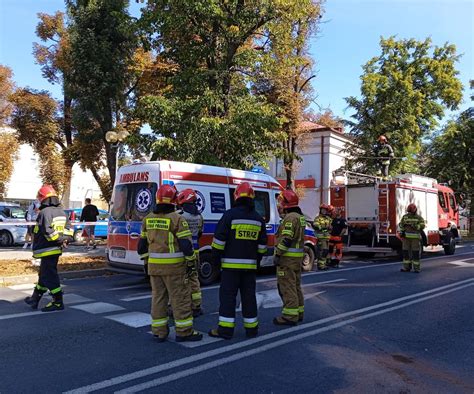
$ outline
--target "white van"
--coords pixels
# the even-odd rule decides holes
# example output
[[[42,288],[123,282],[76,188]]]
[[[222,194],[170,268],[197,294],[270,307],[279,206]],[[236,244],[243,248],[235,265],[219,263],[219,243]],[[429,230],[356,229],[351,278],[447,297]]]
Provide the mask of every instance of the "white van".
[[[276,199],[282,188],[275,179],[265,174],[203,165],[169,161],[152,162],[132,164],[119,169],[113,191],[108,229],[108,240],[107,255],[110,267],[116,271],[144,273],[144,265],[136,250],[141,230],[142,219],[154,208],[156,192],[160,184],[174,184],[179,192],[189,187],[197,192],[199,210],[204,218],[204,230],[199,242],[200,265],[199,270],[200,281],[204,284],[212,283],[218,278],[220,271],[211,261],[211,245],[216,225],[224,212],[232,206],[234,189],[242,182],[249,182],[254,187],[256,194],[255,203],[256,209],[267,222],[268,243],[269,251],[262,261],[261,266],[273,265],[273,251],[275,236],[280,220],[277,210]],[[305,264],[313,264],[315,240],[312,230],[306,230],[306,255]]]

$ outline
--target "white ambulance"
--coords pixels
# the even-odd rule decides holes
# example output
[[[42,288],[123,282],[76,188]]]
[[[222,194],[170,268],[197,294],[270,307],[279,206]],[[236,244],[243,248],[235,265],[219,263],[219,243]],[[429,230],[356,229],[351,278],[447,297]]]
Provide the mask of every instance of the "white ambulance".
[[[268,243],[269,251],[262,261],[261,266],[273,265],[273,249],[276,233],[280,220],[277,209],[276,200],[282,188],[275,179],[265,174],[196,164],[168,161],[156,161],[128,165],[120,168],[117,174],[112,197],[110,218],[108,226],[108,238],[107,255],[110,267],[115,271],[131,273],[144,273],[144,265],[136,250],[141,230],[142,219],[152,210],[155,204],[155,194],[160,184],[174,184],[178,191],[188,188],[195,190],[198,196],[198,206],[205,222],[202,236],[199,243],[200,266],[199,271],[200,280],[204,284],[212,283],[218,278],[220,271],[211,261],[211,244],[216,225],[224,212],[232,206],[234,189],[242,182],[249,182],[254,187],[256,194],[255,203],[256,209],[267,222]],[[314,233],[308,229],[306,233],[306,255],[304,267],[313,265],[315,242]]]

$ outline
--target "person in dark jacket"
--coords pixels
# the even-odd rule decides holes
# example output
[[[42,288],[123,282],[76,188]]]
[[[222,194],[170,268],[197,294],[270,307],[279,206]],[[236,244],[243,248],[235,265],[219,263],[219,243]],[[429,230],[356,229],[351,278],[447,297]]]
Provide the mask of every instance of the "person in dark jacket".
[[[342,209],[338,208],[333,210],[333,220],[331,226],[330,236],[329,241],[329,257],[327,265],[333,267],[338,268],[343,255],[343,244],[342,237],[344,232],[347,227],[347,222],[342,216],[341,210]]]
[[[231,339],[234,333],[235,323],[236,296],[239,290],[241,295],[243,320],[247,337],[255,337],[258,333],[258,325],[256,295],[256,273],[258,264],[267,250],[267,238],[265,220],[256,212],[254,204],[255,193],[249,182],[243,182],[236,189],[234,193],[235,206],[224,213],[217,225],[212,245],[214,260],[221,264],[222,271],[219,295],[220,302],[218,327],[209,331],[209,336]]]
[[[378,139],[378,143],[375,149],[375,153],[379,160],[378,159],[379,170],[384,180],[387,180],[389,175],[389,169],[391,160],[394,158],[394,151],[392,147],[388,143],[387,139],[384,135],[380,135]]]
[[[92,204],[90,198],[85,198],[85,205],[82,210],[80,220],[82,222],[96,222],[99,215],[100,214],[96,206]],[[86,238],[86,249],[94,249],[96,248],[94,231],[95,233],[95,225],[84,225],[84,231]]]
[[[36,310],[40,301],[44,293],[49,290],[52,296],[52,300],[40,311],[45,312],[64,310],[63,295],[57,270],[57,265],[64,245],[72,241],[73,231],[71,230],[69,220],[60,204],[57,194],[53,187],[49,185],[45,185],[40,188],[37,197],[40,203],[40,209],[33,232],[33,257],[41,260],[38,283],[36,285],[31,296],[25,298],[25,302]]]

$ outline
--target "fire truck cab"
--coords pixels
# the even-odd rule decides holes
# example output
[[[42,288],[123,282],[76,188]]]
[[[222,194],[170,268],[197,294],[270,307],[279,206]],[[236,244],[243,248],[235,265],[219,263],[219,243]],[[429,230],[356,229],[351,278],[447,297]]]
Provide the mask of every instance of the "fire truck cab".
[[[397,227],[409,203],[417,204],[418,212],[425,220],[426,226],[422,236],[423,246],[434,245],[442,245],[447,255],[454,254],[457,240],[461,237],[458,230],[459,220],[459,209],[453,190],[446,185],[438,184],[435,179],[413,174],[398,175],[391,180],[385,181],[378,177],[346,171],[334,174],[331,186],[331,204],[342,211],[348,223],[348,232],[345,240],[346,250],[370,256],[378,252],[384,253],[401,250],[401,242],[397,232]]]

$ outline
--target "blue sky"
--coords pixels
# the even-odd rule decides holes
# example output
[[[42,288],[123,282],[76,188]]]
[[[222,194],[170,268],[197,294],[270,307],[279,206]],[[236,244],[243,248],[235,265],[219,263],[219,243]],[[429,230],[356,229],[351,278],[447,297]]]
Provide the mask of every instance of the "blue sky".
[[[463,56],[457,66],[463,84],[467,89],[469,80],[474,78],[474,0],[327,0],[320,30],[318,36],[312,39],[310,52],[316,62],[315,69],[318,75],[313,84],[318,97],[316,101],[323,108],[330,107],[336,115],[346,118],[350,115],[343,98],[352,95],[359,96],[361,66],[371,58],[379,53],[379,38],[394,35],[400,38],[410,38],[423,39],[430,35],[434,44],[441,45],[447,41],[456,45],[459,51]],[[64,8],[64,0],[0,0],[0,63],[12,67],[17,85],[49,90],[56,98],[61,96],[60,87],[52,85],[42,78],[40,68],[34,62],[32,51],[32,43],[36,41],[35,30],[38,12],[53,13]],[[469,106],[468,92],[466,88],[461,110]],[[132,0],[132,13],[138,15],[139,6]]]

